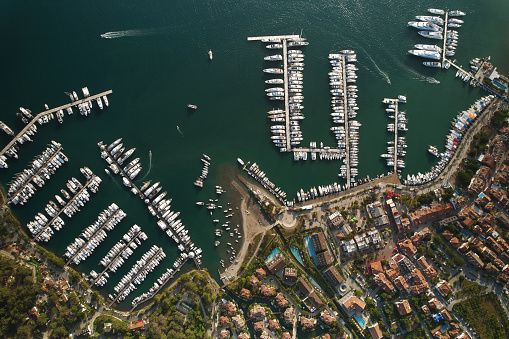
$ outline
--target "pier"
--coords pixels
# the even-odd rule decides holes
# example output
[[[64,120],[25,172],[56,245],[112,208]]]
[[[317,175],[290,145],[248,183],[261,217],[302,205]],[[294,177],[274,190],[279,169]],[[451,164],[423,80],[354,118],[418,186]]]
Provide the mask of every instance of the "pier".
[[[76,106],[83,103],[93,100],[106,95],[112,94],[112,89],[104,92],[82,99],[75,101],[71,103],[54,108],[44,111],[38,114],[12,139],[0,152],[0,156],[4,155],[18,140],[20,138],[25,134],[30,127],[36,123],[38,119],[46,115],[56,112],[60,110],[65,110],[69,107]]]
[[[187,262],[187,258],[183,260],[182,260],[180,264],[168,278],[166,278],[162,284],[159,284],[159,287],[152,292],[151,296],[147,297],[144,299],[134,304],[133,305],[129,312],[131,312],[139,305],[153,298],[167,283],[170,280],[174,277],[177,272],[179,272],[183,265]]]
[[[442,62],[442,68],[444,68],[446,63],[447,62],[445,52],[446,54],[446,43],[447,39],[448,21],[448,16],[449,12],[447,10],[445,13],[445,19],[443,35]]]
[[[87,247],[87,246],[99,232],[105,228],[111,220],[115,218],[122,210],[119,208],[110,216],[90,238],[86,242],[80,249],[76,250],[76,253],[66,262],[65,266],[68,266],[78,255],[82,249]]]
[[[394,160],[393,169],[393,173],[397,173],[398,155],[398,104],[398,100],[394,100],[393,103],[395,106],[394,111],[395,109],[394,116],[395,120],[394,121],[394,155],[393,162]]]
[[[105,145],[104,152],[106,152],[111,160],[113,164],[117,166],[119,170],[119,174],[128,181],[129,185],[128,187],[132,188],[135,190],[143,202],[146,198],[141,191],[125,172],[122,166],[118,164],[117,159],[115,159],[107,148],[107,145]],[[173,239],[178,243],[183,244],[188,252],[192,252],[192,248],[190,247],[191,241],[187,242],[183,242],[181,237],[175,233],[174,236],[179,239]],[[197,269],[201,270],[201,265],[198,258],[194,257],[193,259],[197,268]],[[158,210],[154,208],[158,220],[162,220],[166,223],[161,214]]]
[[[141,274],[143,273],[143,272],[156,258],[158,256],[163,252],[162,248],[159,248],[157,252],[151,256],[151,258],[147,261],[143,267],[139,268],[138,272],[132,277],[122,290],[117,293],[117,295],[114,299],[108,306],[110,307],[117,301],[127,288],[129,288],[131,283]]]
[[[351,188],[351,175],[350,168],[351,170],[350,161],[350,141],[349,139],[350,135],[348,117],[349,112],[348,109],[347,89],[346,68],[346,61],[344,55],[338,60],[341,60],[342,68],[342,78],[344,94],[343,96],[344,118],[345,133],[345,137],[346,163],[345,162],[346,168],[346,180],[347,180],[346,184],[347,188]]]
[[[285,106],[285,118],[286,134],[285,132],[286,148],[287,152],[293,151],[292,149],[290,134],[290,120],[289,111],[288,78],[288,65],[287,44],[287,40],[283,38],[283,53],[284,75],[284,84]]]
[[[39,240],[41,236],[53,223],[60,215],[66,207],[74,202],[74,200],[78,198],[84,190],[86,190],[91,183],[95,181],[96,175],[92,175],[92,176],[83,187],[81,187],[77,193],[67,202],[65,206],[62,206],[62,207],[57,213],[40,231],[34,238],[34,240],[39,241]]]
[[[280,39],[280,40],[289,39],[295,39],[300,38],[300,35],[278,35],[276,36],[263,36],[251,37],[247,37],[247,41],[259,41],[267,39],[271,39],[275,40]]]
[[[60,144],[56,149],[54,154],[31,176],[18,190],[11,195],[11,197],[6,199],[6,203],[9,204],[14,200],[17,196],[27,185],[32,183],[32,179],[36,176],[38,176],[42,171],[42,170],[46,169],[47,165],[53,161],[56,156],[60,154],[60,153],[63,148]]]
[[[125,249],[129,247],[131,243],[135,241],[139,236],[141,233],[141,229],[126,245],[126,246],[119,251],[119,252],[110,262],[105,268],[97,277],[97,278],[92,281],[91,286],[93,286],[107,271],[110,267],[121,255]]]

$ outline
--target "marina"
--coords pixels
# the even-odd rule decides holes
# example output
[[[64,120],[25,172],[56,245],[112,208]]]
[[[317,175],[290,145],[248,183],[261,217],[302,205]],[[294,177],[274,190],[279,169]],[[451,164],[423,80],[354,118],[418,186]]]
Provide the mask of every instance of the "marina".
[[[79,207],[82,207],[90,198],[90,194],[88,190],[93,193],[96,193],[102,180],[89,169],[84,167],[82,172],[85,176],[87,180],[86,185],[81,185],[78,180],[74,178],[68,181],[68,188],[73,186],[74,196],[66,202],[58,195],[55,196],[57,200],[62,207],[59,210],[55,203],[51,201],[48,203],[53,207],[52,214],[53,215],[49,221],[44,214],[39,212],[35,217],[35,221],[31,221],[26,225],[34,237],[35,242],[43,240],[47,243],[54,233],[53,228],[57,231],[61,229],[64,224],[63,219],[59,216],[63,213],[67,215],[70,219],[76,212],[80,211]]]
[[[6,202],[9,204],[18,204],[22,205],[26,203],[31,196],[35,193],[36,189],[34,184],[41,188],[50,178],[50,176],[62,165],[69,160],[63,153],[61,144],[53,141],[51,143],[42,154],[32,161],[31,168],[27,169],[15,175],[10,184],[8,189]]]
[[[388,142],[387,153],[381,155],[382,158],[386,158],[388,166],[392,169],[393,173],[400,173],[401,169],[405,168],[405,164],[402,158],[406,153],[406,142],[404,136],[399,135],[400,132],[404,132],[408,130],[406,126],[407,121],[406,116],[406,112],[399,111],[399,105],[407,102],[406,96],[400,94],[397,99],[384,98],[383,103],[389,106],[384,110],[388,113],[390,118],[394,119],[394,123],[388,124],[387,130],[394,133],[394,137],[393,141]]]
[[[149,251],[142,255],[142,256],[131,269],[114,288],[116,293],[112,296],[110,295],[111,302],[109,306],[113,305],[117,301],[121,302],[133,291],[136,289],[135,284],[138,285],[144,281],[146,277],[166,256],[162,248],[155,245],[153,245]]]
[[[278,87],[272,87],[265,90],[270,100],[275,102],[284,100],[284,109],[276,108],[268,112],[268,118],[277,125],[271,126],[272,142],[283,152],[293,152],[295,160],[307,160],[309,153],[311,160],[316,160],[318,154],[320,160],[343,160],[343,165],[338,175],[346,179],[346,186],[351,187],[354,183],[354,179],[358,174],[358,131],[361,124],[355,120],[358,108],[356,101],[357,96],[356,73],[357,69],[353,63],[357,61],[355,52],[351,50],[344,50],[337,54],[328,54],[333,70],[329,73],[331,90],[332,116],[333,123],[342,124],[331,128],[338,142],[338,147],[324,147],[322,142],[317,147],[317,142],[311,141],[309,147],[298,147],[303,139],[300,127],[300,121],[304,119],[302,102],[304,98],[302,94],[303,85],[304,55],[302,50],[288,48],[293,47],[300,48],[310,44],[302,36],[288,35],[278,36],[248,37],[248,41],[260,41],[270,44],[265,47],[271,49],[282,49],[282,55],[270,55],[263,58],[268,62],[283,61],[281,68],[267,68],[262,71],[271,74],[283,74],[283,79],[274,78],[264,81],[268,85],[284,84],[284,88]]]
[[[110,278],[107,272],[116,272],[118,268],[122,266],[124,263],[138,246],[141,245],[141,241],[146,241],[148,237],[141,229],[138,225],[133,225],[129,230],[110,250],[99,263],[105,267],[102,272],[98,274],[93,269],[90,273],[91,280],[91,285],[102,286],[107,283],[106,277]]]
[[[137,187],[133,180],[141,172],[141,166],[139,163],[139,158],[134,159],[127,166],[123,167],[119,164],[118,160],[124,150],[121,137],[109,145],[105,144],[101,141],[98,145],[101,151],[101,157],[109,164],[109,168],[116,174],[121,175],[124,186],[130,188],[132,193],[138,195],[146,205],[151,215],[158,219],[157,223],[160,229],[176,242],[180,251],[186,251],[188,256],[193,259],[197,268],[201,269],[201,260],[202,252],[201,248],[197,248],[191,240],[187,230],[178,217],[180,212],[171,211],[171,203],[172,199],[163,199],[167,193],[165,192],[158,194],[162,189],[159,182],[150,186],[150,181],[146,182],[141,188]],[[209,160],[211,158],[203,154],[204,157]]]
[[[84,230],[74,242],[67,246],[67,250],[65,254],[68,259],[66,266],[68,266],[71,262],[77,265],[91,255],[97,246],[106,238],[107,234],[104,230],[110,231],[114,229],[116,225],[122,221],[127,214],[114,203],[98,215],[98,220]],[[84,237],[87,240],[83,240]]]
[[[22,144],[21,140],[26,137],[28,133],[32,130],[36,122],[40,122],[38,123],[41,124],[47,121],[51,118],[52,114],[57,112],[61,110],[66,110],[71,109],[75,106],[88,105],[92,106],[93,100],[101,99],[101,97],[105,98],[109,95],[112,94],[112,90],[108,90],[95,95],[86,97],[82,99],[75,99],[71,103],[47,110],[39,113],[29,121],[27,120],[26,126],[0,151],[0,158],[10,150],[17,144]]]

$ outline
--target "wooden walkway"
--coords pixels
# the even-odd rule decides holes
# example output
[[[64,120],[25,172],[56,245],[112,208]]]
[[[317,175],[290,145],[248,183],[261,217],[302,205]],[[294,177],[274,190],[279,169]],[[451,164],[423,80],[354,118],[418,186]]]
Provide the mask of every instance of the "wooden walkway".
[[[69,107],[76,106],[83,103],[87,102],[112,93],[112,89],[104,92],[82,99],[75,101],[71,103],[54,108],[44,111],[38,114],[18,133],[0,152],[0,156],[4,155],[18,140],[20,138],[25,134],[30,127],[36,123],[38,119],[46,115],[56,112],[60,110],[65,110]]]

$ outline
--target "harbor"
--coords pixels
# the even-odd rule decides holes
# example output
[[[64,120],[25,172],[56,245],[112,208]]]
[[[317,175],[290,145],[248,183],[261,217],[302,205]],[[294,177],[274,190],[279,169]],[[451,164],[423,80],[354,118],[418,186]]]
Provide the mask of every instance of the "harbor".
[[[34,236],[34,241],[39,241],[44,240],[45,242],[49,241],[51,237],[54,233],[53,228],[57,231],[61,229],[64,224],[64,222],[60,216],[63,212],[70,218],[78,211],[80,206],[83,206],[90,198],[89,188],[92,193],[96,193],[102,180],[88,169],[89,170],[84,170],[87,181],[84,185],[77,185],[78,181],[74,178],[68,182],[73,182],[68,184],[68,188],[73,186],[74,194],[66,203],[59,195],[55,196],[61,207],[58,211],[55,208],[56,204],[51,202],[49,203],[54,209],[53,215],[49,221],[45,215],[39,212],[36,216],[35,221],[30,222],[27,226],[28,228]]]
[[[50,176],[62,165],[69,160],[63,153],[61,144],[53,141],[51,143],[41,155],[36,157],[32,162],[31,168],[27,169],[15,175],[10,184],[7,193],[6,204],[18,204],[22,205],[26,203],[31,196],[35,193],[36,189],[33,183],[34,183],[41,188],[50,178]]]
[[[391,168],[393,173],[398,173],[398,177],[402,169],[405,168],[405,164],[402,158],[406,155],[406,146],[407,148],[405,137],[400,135],[399,132],[404,132],[408,130],[406,125],[407,123],[406,114],[407,113],[399,110],[399,105],[407,102],[407,97],[399,94],[398,99],[384,98],[383,103],[389,106],[385,110],[390,119],[394,119],[394,123],[389,123],[387,127],[388,132],[394,132],[394,139],[388,142],[387,153],[380,156],[387,160],[387,165]]]
[[[71,263],[78,265],[93,253],[94,249],[107,237],[107,233],[104,230],[110,231],[114,229],[116,225],[122,221],[127,214],[115,204],[111,204],[109,207],[99,214],[98,219],[95,223],[86,228],[74,242],[67,246],[67,250],[65,254],[68,259],[65,266],[67,266]],[[83,240],[84,237],[87,240]]]
[[[165,192],[158,194],[162,189],[159,182],[150,186],[151,181],[148,181],[139,189],[133,180],[141,171],[141,166],[137,157],[123,168],[124,162],[133,154],[135,149],[132,149],[124,154],[124,150],[121,137],[109,145],[99,142],[98,145],[101,151],[101,157],[108,163],[111,170],[122,177],[123,184],[130,189],[133,194],[137,194],[144,203],[146,204],[150,214],[158,219],[157,224],[166,234],[176,242],[180,251],[186,251],[188,256],[193,259],[197,268],[201,270],[201,248],[197,248],[191,240],[187,230],[178,217],[180,212],[171,211],[171,199],[164,199],[167,193]]]
[[[105,267],[102,272],[98,274],[93,269],[90,273],[91,278],[91,285],[102,286],[107,283],[106,277],[110,278],[106,271],[112,272],[116,272],[117,269],[123,265],[124,261],[128,259],[130,255],[132,255],[134,250],[140,245],[142,240],[148,239],[147,235],[144,233],[138,225],[133,225],[120,241],[117,242],[99,263]]]
[[[26,120],[27,122],[24,128],[16,135],[13,138],[0,152],[0,157],[4,156],[10,150],[12,151],[14,146],[18,144],[22,144],[24,142],[20,142],[33,128],[37,121],[41,125],[51,119],[53,113],[65,110],[70,113],[72,112],[72,107],[78,107],[83,105],[92,106],[93,99],[97,101],[108,97],[106,96],[112,94],[112,90],[108,90],[98,94],[86,97],[82,99],[78,99],[77,96],[71,103],[54,108],[46,110],[38,114],[30,120]],[[71,111],[68,111],[69,108]]]

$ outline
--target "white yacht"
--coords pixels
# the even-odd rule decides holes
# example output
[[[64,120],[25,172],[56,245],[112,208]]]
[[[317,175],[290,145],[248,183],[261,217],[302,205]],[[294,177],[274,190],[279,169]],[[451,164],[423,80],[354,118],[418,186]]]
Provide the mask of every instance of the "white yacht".
[[[408,52],[416,56],[432,59],[436,60],[440,60],[441,56],[440,53],[426,50],[409,50]]]

